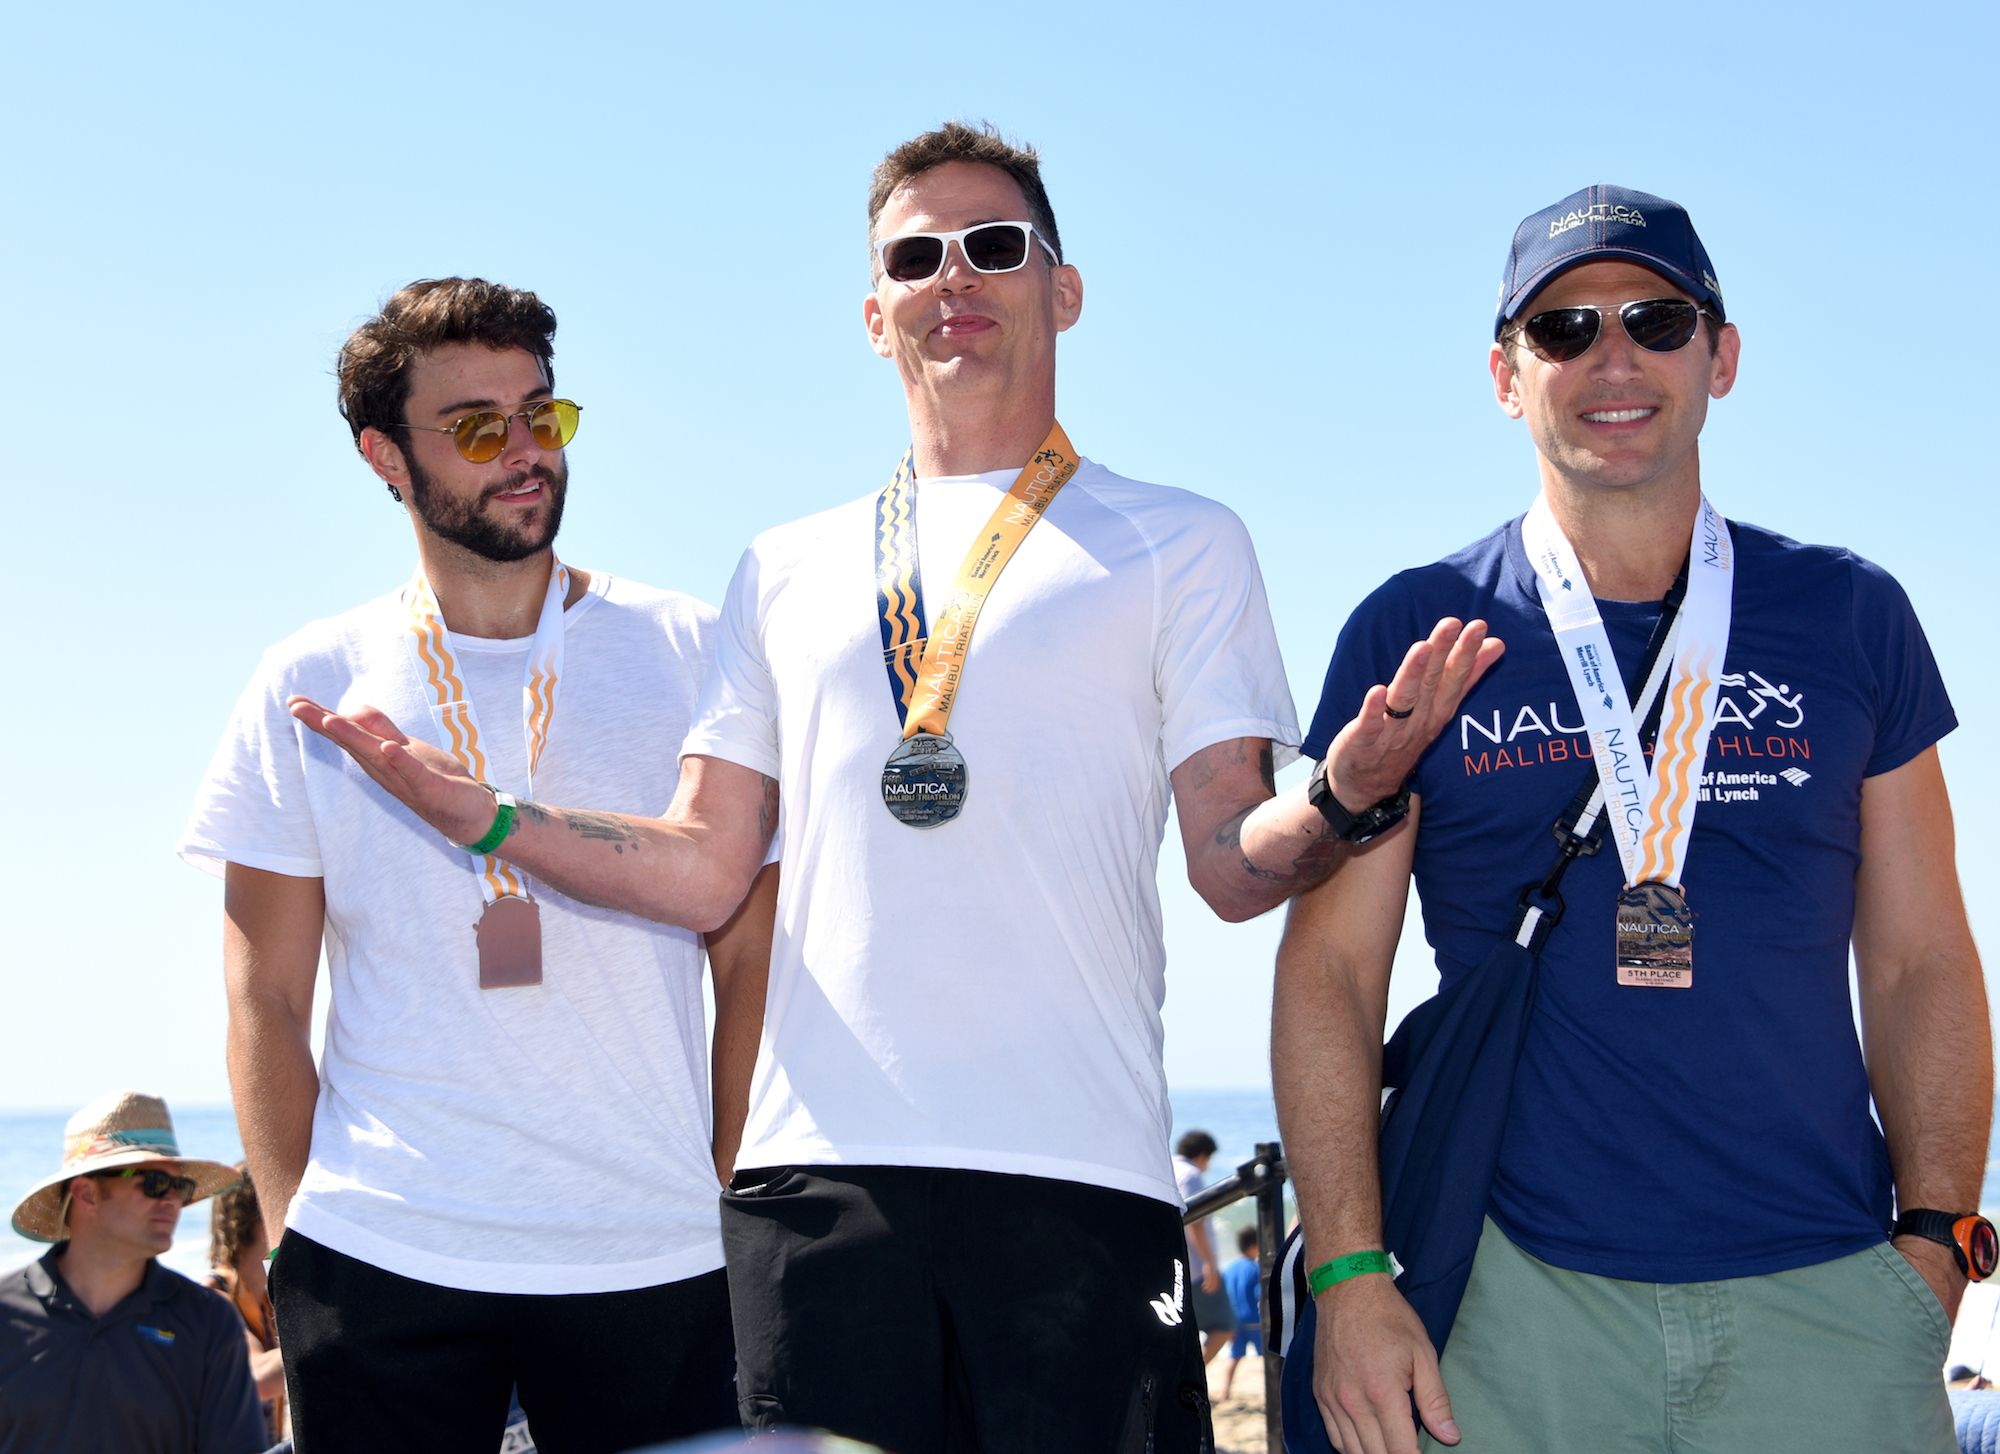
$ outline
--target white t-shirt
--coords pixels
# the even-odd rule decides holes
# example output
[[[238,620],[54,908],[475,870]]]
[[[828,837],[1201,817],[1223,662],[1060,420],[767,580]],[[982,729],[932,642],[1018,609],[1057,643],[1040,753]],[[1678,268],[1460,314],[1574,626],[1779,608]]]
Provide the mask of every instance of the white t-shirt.
[[[398,593],[306,628],[268,653],[236,708],[178,849],[185,859],[218,874],[225,862],[324,881],[331,999],[309,1163],[286,1225],[338,1251],[407,1277],[472,1291],[539,1293],[616,1291],[690,1278],[721,1266],[715,1173],[710,1151],[700,937],[582,904],[538,884],[545,976],[539,987],[480,990],[473,927],[483,907],[474,863],[368,780],[342,751],[291,719],[283,703],[295,691],[342,710],[375,704],[413,736],[435,734],[405,642],[408,618]],[[565,665],[535,793],[546,800],[654,815],[666,809],[678,780],[674,747],[685,734],[712,648],[714,611],[691,598],[600,576],[565,614]],[[501,641],[452,636],[496,785],[527,790],[520,691],[531,638]]]
[[[880,799],[880,769],[901,735],[883,660],[874,579],[874,496],[763,534],[743,557],[725,603],[715,666],[684,752],[735,761],[782,782],[782,878],[764,1029],[739,1166],[842,1163],[951,1167],[1056,1177],[1177,1201],[1168,1155],[1171,1123],[1161,1059],[1165,961],[1155,869],[1170,799],[1168,772],[1200,749],[1239,736],[1274,740],[1285,757],[1300,738],[1253,549],[1239,520],[1221,505],[1185,492],[1129,481],[1086,461],[1005,569],[978,622],[950,730],[968,765],[964,813],[942,828],[915,830],[894,820]],[[930,611],[942,605],[966,551],[1015,475],[921,480],[917,493],[920,562]]]
[[[1178,1197],[1183,1209],[1204,1187],[1204,1174],[1193,1162],[1177,1154],[1171,1159]],[[1192,1224],[1186,1229],[1190,1235],[1188,1241],[1189,1266],[1191,1274],[1199,1279],[1203,1270],[1196,1265],[1195,1249],[1191,1238]],[[1210,1247],[1219,1254],[1213,1239],[1213,1218],[1204,1218],[1201,1224],[1210,1228]],[[1221,1270],[1218,1262],[1216,1272]]]

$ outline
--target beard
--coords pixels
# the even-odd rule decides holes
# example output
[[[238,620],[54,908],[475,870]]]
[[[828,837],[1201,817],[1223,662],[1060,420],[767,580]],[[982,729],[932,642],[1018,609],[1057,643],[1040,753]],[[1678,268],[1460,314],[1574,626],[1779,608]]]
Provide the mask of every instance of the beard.
[[[526,559],[549,547],[558,534],[566,495],[567,471],[566,460],[553,469],[542,463],[527,471],[512,474],[484,488],[476,499],[464,502],[441,491],[414,458],[406,455],[412,505],[428,531],[491,562],[508,563]],[[511,528],[487,512],[486,503],[492,496],[532,480],[540,481],[548,504],[545,527],[540,530]]]

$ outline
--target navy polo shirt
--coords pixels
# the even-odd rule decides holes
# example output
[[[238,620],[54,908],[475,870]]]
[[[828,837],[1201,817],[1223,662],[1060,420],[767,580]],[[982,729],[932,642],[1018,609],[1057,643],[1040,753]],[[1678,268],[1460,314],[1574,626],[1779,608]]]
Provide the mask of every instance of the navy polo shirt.
[[[243,1324],[223,1297],[152,1261],[139,1288],[100,1317],[93,1315],[56,1272],[60,1243],[41,1259],[0,1278],[0,1454],[74,1454],[78,1451],[117,1451],[121,1454],[258,1454],[269,1442],[250,1373]]]

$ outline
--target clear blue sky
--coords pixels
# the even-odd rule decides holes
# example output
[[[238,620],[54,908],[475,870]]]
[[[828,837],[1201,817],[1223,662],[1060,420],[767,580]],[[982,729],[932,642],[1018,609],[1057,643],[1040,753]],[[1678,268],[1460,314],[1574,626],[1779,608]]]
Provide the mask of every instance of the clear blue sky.
[[[1258,542],[1302,718],[1344,613],[1389,571],[1436,557],[1526,506],[1535,485],[1528,439],[1493,406],[1484,362],[1498,272],[1517,220],[1588,182],[1615,181],[1679,199],[1694,212],[1745,340],[1740,386],[1709,415],[1704,479],[1724,511],[1802,538],[1851,544],[1899,574],[1924,617],[1965,726],[1945,744],[1976,931],[1995,923],[1996,854],[1980,830],[2000,808],[1986,587],[1993,572],[1989,292],[1995,217],[1994,6],[1370,7],[547,6],[363,4],[339,6],[27,7],[10,17],[0,118],[11,141],[0,256],[12,285],[4,373],[17,575],[3,739],[12,807],[0,861],[8,926],[0,952],[0,1106],[72,1106],[116,1078],[189,1102],[224,1098],[218,887],[169,852],[230,705],[266,644],[400,581],[414,557],[406,525],[352,451],[334,408],[330,361],[344,333],[408,279],[461,271],[537,289],[560,313],[559,385],[586,406],[562,547],[566,559],[715,599],[755,530],[878,487],[906,440],[899,388],[862,339],[865,182],[885,148],[948,117],[986,118],[1037,146],[1086,304],[1061,353],[1060,414],[1081,449],[1126,474],[1197,488],[1235,507]],[[1228,929],[1193,899],[1168,848],[1169,1068],[1178,1085],[1260,1085],[1276,918]],[[1399,963],[1398,1005],[1428,992],[1427,959],[1413,934]]]

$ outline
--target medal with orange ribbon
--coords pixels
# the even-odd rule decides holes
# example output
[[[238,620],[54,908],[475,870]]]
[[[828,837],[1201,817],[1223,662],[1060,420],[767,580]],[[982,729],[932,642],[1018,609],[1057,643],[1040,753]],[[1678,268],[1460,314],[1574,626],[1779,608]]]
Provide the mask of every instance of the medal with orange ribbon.
[[[882,797],[891,814],[908,826],[927,829],[949,823],[962,812],[968,785],[966,762],[947,731],[978,617],[1000,574],[1078,466],[1078,459],[1060,424],[1053,424],[1043,443],[1017,477],[968,551],[933,629],[927,623],[918,557],[913,452],[906,452],[876,505],[875,562],[883,656],[903,736],[882,768]]]
[[[486,784],[491,776],[475,712],[433,589],[421,573],[408,590],[408,643],[411,660],[433,720],[438,742],[468,774]],[[484,905],[474,933],[482,990],[541,984],[542,964],[539,910],[520,871],[493,853],[475,853],[475,871]],[[523,673],[521,704],[527,772],[524,794],[529,795],[553,718],[564,657],[564,607],[570,579],[566,568],[552,558],[549,582]]]
[[[1683,881],[1730,629],[1733,594],[1733,542],[1726,522],[1703,495],[1691,530],[1686,597],[1670,639],[1671,669],[1650,765],[1597,605],[1571,545],[1542,496],[1522,521],[1523,544],[1588,733],[1603,794],[1603,809],[1625,873],[1615,912],[1615,970],[1618,984],[1637,987],[1692,988],[1695,917]]]

